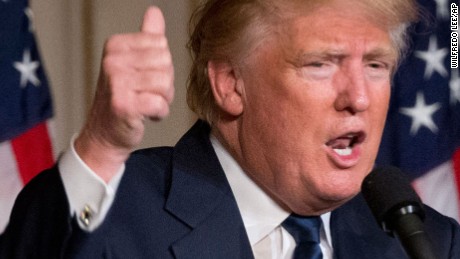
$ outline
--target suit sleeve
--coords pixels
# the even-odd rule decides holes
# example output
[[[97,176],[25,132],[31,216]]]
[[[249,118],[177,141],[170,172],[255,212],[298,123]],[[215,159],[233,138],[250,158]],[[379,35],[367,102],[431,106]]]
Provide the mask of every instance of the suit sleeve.
[[[448,258],[455,259],[460,258],[460,225],[453,219],[451,219],[452,225],[452,244],[451,248],[450,257]]]
[[[426,215],[425,222],[425,230],[428,234],[433,244],[433,248],[439,257],[439,258],[443,258],[456,259],[460,258],[460,226],[456,220],[445,216],[436,211],[429,206],[425,205],[425,211]]]
[[[0,258],[18,259],[27,258],[63,258],[67,244],[72,232],[72,220],[69,210],[66,194],[56,166],[55,167],[41,173],[28,184],[21,192],[16,200],[12,213],[10,217],[10,221],[1,239],[0,254]]]

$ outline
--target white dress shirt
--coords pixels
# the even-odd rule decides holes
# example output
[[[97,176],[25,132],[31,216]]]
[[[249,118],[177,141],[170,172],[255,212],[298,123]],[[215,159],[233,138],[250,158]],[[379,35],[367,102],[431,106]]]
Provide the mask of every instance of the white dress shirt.
[[[293,238],[280,224],[289,216],[290,212],[283,209],[258,187],[243,171],[233,158],[215,138],[211,136],[212,144],[225,173],[237,202],[254,255],[256,259],[288,259],[292,257],[295,246],[295,242]],[[75,151],[72,140],[71,148],[65,152],[58,162],[59,169],[70,205],[70,213],[79,217],[79,226],[86,231],[91,231],[97,228],[103,221],[113,201],[119,183],[124,172],[124,165],[118,172],[114,178],[107,184],[83,162]],[[326,213],[320,217],[323,222],[321,232],[321,248],[324,259],[332,258],[332,246],[329,223],[330,213]]]
[[[271,259],[287,259],[292,258],[293,252],[296,245],[293,237],[285,229],[281,227],[281,223],[290,215],[290,212],[283,209],[244,173],[240,166],[215,137],[211,136],[211,142],[228,180],[236,200],[242,216],[244,224],[255,258]],[[320,245],[323,255],[323,259],[332,258],[332,246],[329,223],[330,217],[330,213],[325,213],[321,217],[323,223],[320,234],[321,241]]]
[[[79,219],[78,223],[81,228],[87,231],[91,231],[97,228],[103,221],[114,200],[115,194],[122,176],[124,172],[125,166],[123,165],[109,183],[107,184],[83,162],[76,152],[73,145],[76,135],[72,139],[70,147],[60,158],[58,162],[58,167],[69,202],[71,215],[77,215]],[[87,219],[86,224],[83,218]],[[87,211],[86,215],[82,215]]]

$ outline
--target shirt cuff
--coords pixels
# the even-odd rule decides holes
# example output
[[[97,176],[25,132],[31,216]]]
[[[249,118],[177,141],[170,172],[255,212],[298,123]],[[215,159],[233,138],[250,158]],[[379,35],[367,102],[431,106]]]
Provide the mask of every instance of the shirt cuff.
[[[114,200],[117,189],[124,172],[125,167],[124,163],[107,185],[95,172],[91,170],[79,156],[75,150],[74,143],[76,136],[75,134],[71,141],[69,149],[65,151],[59,160],[58,165],[59,170],[64,186],[70,206],[70,214],[78,216],[78,224],[83,230],[92,231],[102,224]]]

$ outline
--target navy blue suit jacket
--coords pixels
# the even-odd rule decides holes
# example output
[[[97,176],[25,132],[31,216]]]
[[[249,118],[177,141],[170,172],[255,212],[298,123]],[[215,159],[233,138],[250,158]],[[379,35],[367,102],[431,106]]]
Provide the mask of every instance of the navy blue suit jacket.
[[[42,173],[27,185],[18,197],[3,241],[2,258],[186,258],[253,258],[252,252],[240,213],[230,187],[209,140],[209,126],[199,120],[175,147],[152,148],[135,152],[129,159],[114,202],[103,224],[92,233],[87,233],[79,229],[75,217],[69,216],[69,207],[62,182],[56,167]],[[360,195],[334,211],[331,216],[331,228],[335,258],[407,258],[396,239],[390,237],[381,231]],[[460,233],[458,223],[442,215],[427,207],[426,228],[437,249],[442,254],[440,258],[460,258]]]

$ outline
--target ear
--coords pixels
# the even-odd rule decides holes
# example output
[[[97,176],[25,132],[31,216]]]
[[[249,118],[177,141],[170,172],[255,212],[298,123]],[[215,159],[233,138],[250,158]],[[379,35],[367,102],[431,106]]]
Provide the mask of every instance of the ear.
[[[243,92],[244,90],[243,83],[236,70],[229,62],[210,60],[207,65],[208,75],[215,100],[216,104],[224,111],[230,115],[234,116],[238,116],[242,114],[243,110]]]

